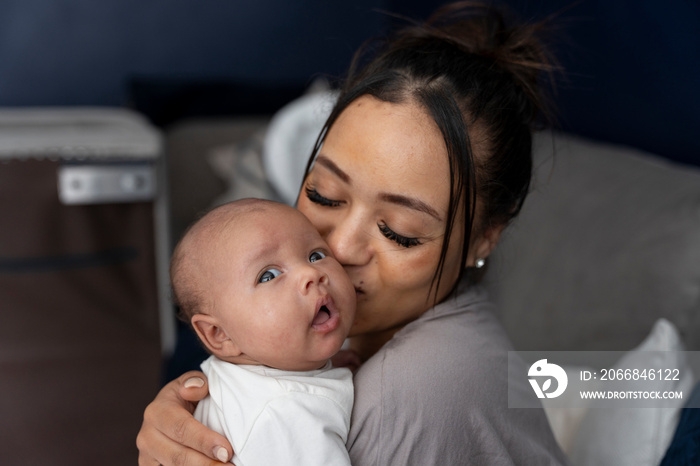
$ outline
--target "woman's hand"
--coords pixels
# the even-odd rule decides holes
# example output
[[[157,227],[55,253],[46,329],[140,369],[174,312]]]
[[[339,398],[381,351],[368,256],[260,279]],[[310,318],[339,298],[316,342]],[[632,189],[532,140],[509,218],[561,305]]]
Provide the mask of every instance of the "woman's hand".
[[[139,466],[200,466],[227,463],[232,456],[232,447],[225,437],[209,429],[194,419],[193,415],[197,402],[203,399],[209,393],[206,378],[201,372],[193,371],[184,374],[164,387],[159,393],[153,402],[149,404],[144,413],[144,420],[136,441],[139,452]]]

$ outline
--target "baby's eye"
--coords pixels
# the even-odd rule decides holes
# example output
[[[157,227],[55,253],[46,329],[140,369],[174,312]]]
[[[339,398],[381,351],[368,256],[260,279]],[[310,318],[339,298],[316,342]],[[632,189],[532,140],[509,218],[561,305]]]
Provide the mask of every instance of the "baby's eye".
[[[326,256],[323,252],[319,251],[313,251],[309,257],[309,261],[312,263],[322,259],[326,257]]]
[[[272,268],[271,268],[262,273],[258,281],[258,283],[262,283],[267,282],[272,280],[281,274],[282,272],[276,269]]]

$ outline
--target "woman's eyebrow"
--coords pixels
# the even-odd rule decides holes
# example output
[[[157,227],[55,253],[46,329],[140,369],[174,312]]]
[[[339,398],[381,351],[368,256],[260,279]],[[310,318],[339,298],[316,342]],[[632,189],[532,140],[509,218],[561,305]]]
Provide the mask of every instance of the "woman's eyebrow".
[[[378,197],[381,200],[403,206],[426,213],[440,221],[442,220],[437,211],[429,205],[418,199],[398,194],[388,193],[380,193]]]
[[[410,208],[419,211],[426,213],[440,221],[442,220],[440,216],[436,210],[424,202],[418,199],[398,194],[390,193],[379,193],[379,199],[381,200]],[[319,154],[315,162],[331,171],[343,181],[348,184],[352,184],[351,177],[326,156],[322,154]]]
[[[315,162],[323,166],[332,172],[337,176],[343,181],[348,184],[352,184],[351,179],[347,173],[345,172],[326,156],[322,154],[319,154]]]

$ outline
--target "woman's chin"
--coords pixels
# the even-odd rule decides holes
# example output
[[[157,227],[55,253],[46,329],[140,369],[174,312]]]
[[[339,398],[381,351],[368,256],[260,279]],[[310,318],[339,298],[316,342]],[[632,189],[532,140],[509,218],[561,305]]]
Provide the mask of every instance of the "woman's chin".
[[[351,327],[348,333],[348,338],[351,338],[366,334],[371,332],[365,322],[360,319],[356,318]]]
[[[347,337],[350,338],[364,336],[369,336],[375,334],[383,332],[388,329],[382,328],[378,328],[374,326],[368,325],[368,323],[360,323],[358,324],[353,324]]]

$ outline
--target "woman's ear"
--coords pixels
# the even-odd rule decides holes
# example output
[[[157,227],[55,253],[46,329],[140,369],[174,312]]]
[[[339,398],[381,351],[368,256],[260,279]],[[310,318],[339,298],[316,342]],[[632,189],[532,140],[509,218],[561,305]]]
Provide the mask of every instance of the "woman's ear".
[[[214,316],[203,314],[195,314],[191,319],[192,325],[201,341],[203,342],[210,352],[219,357],[235,357],[240,355],[241,351],[232,339],[230,338]]]
[[[487,228],[473,243],[469,250],[469,252],[465,266],[468,267],[475,267],[476,261],[479,259],[487,259],[500,240],[500,237],[505,225],[499,225]]]

